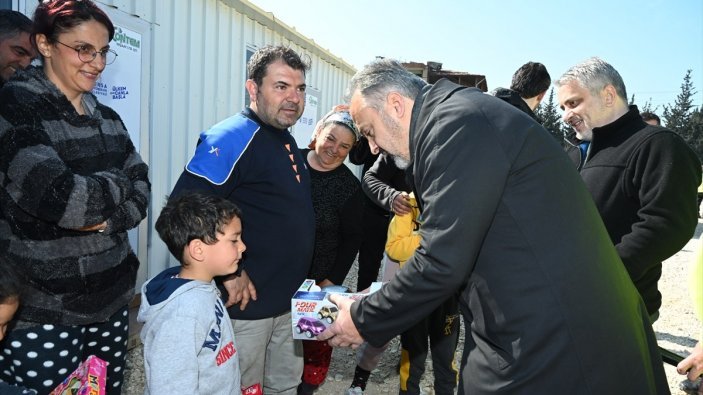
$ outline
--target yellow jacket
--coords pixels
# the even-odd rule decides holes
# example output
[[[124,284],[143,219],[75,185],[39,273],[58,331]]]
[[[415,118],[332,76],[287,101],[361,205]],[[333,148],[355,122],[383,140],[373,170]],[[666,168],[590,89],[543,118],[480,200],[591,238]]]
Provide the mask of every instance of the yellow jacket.
[[[695,313],[698,317],[702,324],[702,328],[699,340],[703,342],[703,244],[701,244],[698,251],[697,258],[691,271],[689,281],[689,290],[691,294]]]
[[[421,239],[419,232],[420,222],[419,217],[420,215],[414,194],[410,193],[410,201],[412,208],[411,213],[401,216],[396,215],[392,219],[389,225],[385,250],[389,258],[399,262],[401,267],[414,253],[419,246]]]

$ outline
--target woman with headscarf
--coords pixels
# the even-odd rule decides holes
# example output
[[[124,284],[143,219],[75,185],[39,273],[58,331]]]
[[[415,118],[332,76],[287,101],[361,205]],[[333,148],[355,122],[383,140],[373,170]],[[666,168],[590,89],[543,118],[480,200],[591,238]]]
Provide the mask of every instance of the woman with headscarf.
[[[349,151],[359,140],[359,133],[347,110],[338,106],[324,117],[317,125],[309,148],[302,151],[311,176],[312,197],[316,223],[315,245],[312,264],[307,278],[314,279],[321,288],[342,284],[356,256],[362,237],[362,218],[363,194],[359,181],[347,167],[343,165]],[[326,342],[312,340],[303,342],[305,366],[301,384],[297,394],[310,394],[325,380],[331,359],[332,349]]]

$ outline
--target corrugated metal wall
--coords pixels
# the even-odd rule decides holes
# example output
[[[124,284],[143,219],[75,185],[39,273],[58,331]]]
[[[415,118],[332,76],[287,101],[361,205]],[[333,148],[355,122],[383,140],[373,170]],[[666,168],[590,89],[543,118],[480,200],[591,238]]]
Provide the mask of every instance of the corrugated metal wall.
[[[101,0],[100,2],[148,21],[152,25],[151,38],[151,88],[150,99],[144,110],[150,113],[149,152],[152,187],[152,198],[148,229],[148,277],[152,276],[168,266],[170,257],[166,248],[152,228],[166,196],[172,188],[195,147],[199,133],[216,122],[241,110],[244,105],[245,56],[247,46],[259,47],[269,44],[282,44],[290,46],[300,53],[310,56],[312,67],[307,76],[307,85],[321,90],[320,116],[335,104],[340,103],[349,80],[353,74],[353,68],[283,24],[246,1],[234,0]]]

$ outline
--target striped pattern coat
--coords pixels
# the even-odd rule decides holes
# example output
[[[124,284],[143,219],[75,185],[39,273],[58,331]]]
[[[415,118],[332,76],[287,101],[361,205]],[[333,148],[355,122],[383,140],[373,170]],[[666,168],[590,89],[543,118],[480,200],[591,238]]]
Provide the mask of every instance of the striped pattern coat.
[[[20,327],[42,324],[80,325],[104,321],[133,298],[136,275],[139,263],[128,242],[127,230],[136,227],[146,215],[150,189],[147,166],[136,151],[118,114],[98,102],[91,93],[83,94],[83,105],[89,115],[79,115],[67,98],[46,78],[42,68],[30,68],[20,73],[0,90],[0,239],[0,264],[13,264],[26,278],[27,285],[17,316]],[[99,224],[105,221],[108,227],[104,232],[75,230],[84,227]]]

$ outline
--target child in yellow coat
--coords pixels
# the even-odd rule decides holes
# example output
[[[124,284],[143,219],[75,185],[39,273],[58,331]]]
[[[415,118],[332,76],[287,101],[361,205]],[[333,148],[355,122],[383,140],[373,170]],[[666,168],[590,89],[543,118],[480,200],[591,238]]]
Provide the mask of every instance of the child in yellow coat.
[[[428,336],[431,350],[434,374],[434,386],[435,394],[453,394],[458,380],[458,372],[454,359],[459,334],[458,301],[456,297],[452,297],[441,305],[427,317],[401,335],[401,344],[402,348],[400,370],[400,394],[420,394],[420,381],[424,370],[428,349]],[[401,216],[395,215],[389,224],[386,246],[386,255],[392,260],[396,261],[402,267],[420,245],[421,237],[419,230],[421,225],[421,214],[414,195],[410,194],[410,201],[412,208],[412,213]]]

